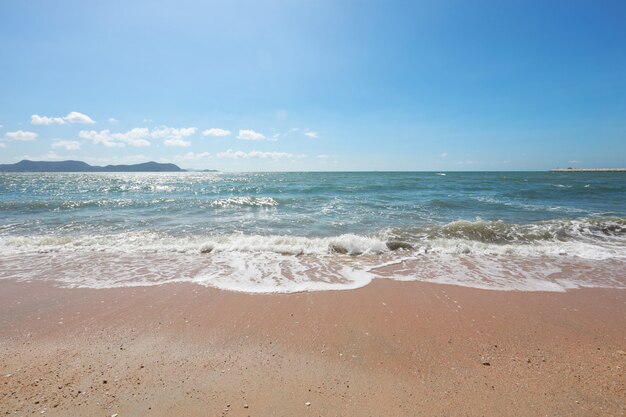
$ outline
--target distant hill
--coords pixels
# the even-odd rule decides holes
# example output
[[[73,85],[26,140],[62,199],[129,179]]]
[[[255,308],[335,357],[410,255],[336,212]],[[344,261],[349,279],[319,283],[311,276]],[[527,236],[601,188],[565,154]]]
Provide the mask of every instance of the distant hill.
[[[121,165],[93,166],[81,161],[37,161],[23,160],[14,164],[0,164],[0,172],[182,172],[183,170],[175,164],[167,163],[148,162],[139,164]]]

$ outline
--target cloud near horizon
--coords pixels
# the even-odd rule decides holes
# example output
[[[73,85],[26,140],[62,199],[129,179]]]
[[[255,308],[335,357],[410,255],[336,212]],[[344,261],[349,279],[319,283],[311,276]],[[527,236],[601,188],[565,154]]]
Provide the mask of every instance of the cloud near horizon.
[[[165,146],[182,147],[188,147],[192,144],[190,143],[192,142],[181,139],[177,139],[173,138],[171,139],[167,139],[163,142]]]
[[[253,130],[247,129],[242,129],[244,130],[239,130],[239,135],[238,133],[237,139],[244,140],[251,140],[253,141],[264,140],[267,138],[262,134]]]
[[[152,138],[171,139],[181,139],[193,135],[197,131],[197,127],[179,128],[173,128],[165,126],[159,126],[154,129],[150,134]]]
[[[249,152],[238,151],[234,151],[231,149],[226,150],[228,151],[218,153],[216,156],[221,159],[271,159],[275,160],[282,159],[289,159],[302,158],[306,155],[300,155],[284,152],[274,152],[276,151],[266,152],[258,151],[254,150]]]
[[[164,146],[170,146],[187,147],[191,145],[190,141],[183,139],[192,135],[196,132],[197,128],[193,127],[185,128],[173,128],[165,126],[160,126],[151,131],[147,128],[134,128],[124,133],[111,133],[109,129],[102,130],[99,132],[93,130],[89,131],[84,130],[79,132],[79,137],[90,140],[97,145],[102,145],[106,147],[125,147],[126,145],[134,147],[146,147],[151,145],[150,139],[163,139]]]
[[[192,152],[188,152],[185,154],[181,155],[177,155],[172,158],[176,161],[196,161],[200,160],[211,159],[212,157],[211,153],[207,152],[202,152],[198,153]]]
[[[145,128],[135,128],[123,133],[111,133],[109,129],[102,130],[99,132],[93,130],[89,131],[84,130],[79,132],[79,137],[91,140],[96,145],[102,145],[106,147],[125,147],[126,145],[134,147],[143,147],[150,146],[150,142],[146,138],[149,134],[149,129]]]
[[[211,129],[207,129],[202,132],[202,135],[206,137],[210,136],[211,137],[224,137],[229,136],[233,133],[231,131],[219,128],[209,128]]]
[[[65,124],[67,123],[76,124],[95,124],[96,122],[88,116],[82,113],[73,111],[64,117],[55,117],[41,116],[37,114],[33,114],[31,117],[31,124],[36,125]]]
[[[19,131],[7,132],[5,135],[8,139],[24,141],[30,141],[34,140],[38,137],[38,133],[28,131],[18,130]]]
[[[193,135],[197,131],[197,127],[179,128],[173,128],[165,126],[159,126],[152,131],[150,135],[152,138],[159,139],[164,139],[164,145],[166,146],[187,147],[191,145],[190,141],[183,139]]]
[[[62,148],[63,148],[67,150],[79,150],[81,146],[80,142],[76,141],[58,140],[54,142],[53,142],[51,146],[53,149]]]

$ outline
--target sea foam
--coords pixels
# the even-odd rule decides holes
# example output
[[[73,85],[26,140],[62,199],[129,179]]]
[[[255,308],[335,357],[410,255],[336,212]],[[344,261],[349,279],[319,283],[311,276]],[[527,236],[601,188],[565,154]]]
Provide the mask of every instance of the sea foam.
[[[397,233],[387,230],[373,236],[343,235],[332,237],[269,236],[236,234],[211,236],[171,236],[160,233],[145,233],[133,232],[108,235],[1,237],[0,278],[21,280],[50,279],[68,286],[97,288],[187,282],[229,290],[256,293],[343,290],[358,288],[368,284],[374,279],[390,279],[402,281],[420,281],[495,290],[544,291],[559,291],[581,287],[601,287],[622,288],[626,287],[626,251],[622,241],[622,225],[618,223],[609,228],[605,222],[600,230],[605,239],[596,242],[589,237],[598,231],[576,226],[568,236],[580,235],[576,240],[513,238],[505,225],[487,225],[458,222],[441,228],[435,235],[412,241],[397,241]]]

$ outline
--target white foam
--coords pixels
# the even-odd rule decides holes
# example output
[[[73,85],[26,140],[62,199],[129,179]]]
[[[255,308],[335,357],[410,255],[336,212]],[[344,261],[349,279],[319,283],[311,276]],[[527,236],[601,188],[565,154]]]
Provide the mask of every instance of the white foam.
[[[565,291],[568,287],[562,285],[552,277],[563,272],[558,263],[553,263],[540,258],[530,259],[524,259],[496,256],[489,257],[485,256],[476,257],[469,255],[456,256],[449,254],[441,254],[434,257],[421,256],[410,259],[404,259],[401,263],[390,269],[391,278],[401,281],[420,281],[443,284],[464,286],[474,288],[493,290],[514,291]],[[376,272],[381,267],[374,267],[371,271]]]
[[[227,208],[240,206],[261,207],[271,207],[278,206],[278,202],[270,197],[250,197],[247,196],[243,197],[231,197],[220,199],[213,200],[210,204],[213,207]]]
[[[288,293],[306,291],[348,290],[363,287],[378,277],[402,281],[420,281],[494,290],[543,291],[564,291],[571,288],[592,287],[626,288],[626,261],[618,259],[605,260],[601,263],[569,256],[550,257],[542,256],[521,257],[504,254],[460,254],[437,252],[387,253],[356,256],[336,254],[309,254],[299,255],[252,251],[219,251],[203,254],[196,252],[137,253],[74,251],[41,253],[35,256],[5,255],[0,259],[0,279],[27,280],[54,280],[71,287],[105,288],[114,287],[155,285],[178,282],[189,282],[227,290],[254,293]]]
[[[574,223],[567,233],[579,235],[577,240],[497,244],[457,238],[426,239],[411,250],[390,251],[386,244],[389,233],[382,233],[378,236],[362,236],[349,234],[325,238],[274,235],[270,236],[236,234],[211,236],[173,236],[147,232],[135,232],[105,235],[27,236],[0,236],[0,279],[30,280],[51,279],[69,286],[95,288],[162,284],[176,282],[190,282],[228,290],[254,293],[345,290],[363,287],[376,278],[441,283],[496,290],[541,291],[561,291],[581,287],[626,288],[626,243],[621,235],[595,239],[585,223]]]
[[[168,236],[150,232],[130,232],[105,235],[72,235],[60,236],[50,235],[28,236],[0,236],[0,251],[7,254],[88,251],[103,251],[115,253],[170,252],[186,253],[211,252],[270,252],[284,254],[311,254],[324,255],[333,251],[355,255],[388,252],[385,241],[380,239],[349,234],[328,238],[312,238],[282,235],[273,235],[267,236],[238,234],[210,236]]]
[[[230,252],[227,258],[227,267],[217,269],[205,275],[201,275],[193,279],[193,282],[226,290],[250,293],[288,293],[312,291],[350,290],[368,285],[375,276],[367,271],[355,270],[347,266],[337,266],[334,270],[330,265],[325,265],[314,262],[306,263],[289,256],[282,255],[238,257],[234,258]],[[222,263],[225,259],[224,254],[220,254]]]
[[[307,254],[316,255],[326,255],[332,253],[355,255],[385,254],[390,252],[386,242],[393,234],[388,231],[383,232],[378,236],[363,236],[347,234],[327,238],[280,235],[251,235],[237,234],[208,236],[198,235],[187,235],[175,236],[143,231],[101,235],[96,234],[19,236],[11,235],[0,236],[0,252],[6,255],[13,254],[88,252],[127,253],[196,253],[219,252],[266,252],[297,255]],[[626,259],[626,237],[619,235],[615,236],[595,235],[584,222],[572,221],[566,230],[570,240],[544,240],[518,241],[514,231],[500,231],[497,224],[484,233],[506,233],[508,242],[504,244],[484,242],[460,238],[442,238],[422,239],[415,243],[415,251],[422,253],[444,253],[453,254],[539,256],[573,256],[589,260]],[[452,222],[443,229],[446,233],[461,234],[468,222]],[[552,226],[536,225],[527,227],[526,234],[535,233],[539,236]],[[461,231],[457,233],[453,227],[458,227]],[[553,234],[558,235],[559,231],[555,230]],[[533,232],[533,226],[538,230]]]

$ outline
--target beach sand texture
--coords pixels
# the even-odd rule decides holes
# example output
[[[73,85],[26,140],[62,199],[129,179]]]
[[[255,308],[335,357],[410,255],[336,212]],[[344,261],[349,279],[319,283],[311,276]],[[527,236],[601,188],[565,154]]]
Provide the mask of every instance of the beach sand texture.
[[[453,286],[379,279],[364,288],[349,291],[254,295],[225,291],[189,284],[110,289],[63,289],[46,282],[18,283],[7,280],[0,281],[0,410],[2,415],[109,416],[525,416],[620,416],[626,414],[626,291],[613,289],[579,289],[563,293],[490,291]]]

